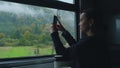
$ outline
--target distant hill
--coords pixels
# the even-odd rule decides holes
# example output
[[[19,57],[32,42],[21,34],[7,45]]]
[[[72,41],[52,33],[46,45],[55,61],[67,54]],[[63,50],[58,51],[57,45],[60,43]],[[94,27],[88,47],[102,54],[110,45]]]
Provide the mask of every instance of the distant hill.
[[[21,46],[36,45],[41,46],[42,44],[51,45],[52,41],[50,35],[50,25],[53,21],[53,17],[55,13],[56,15],[56,9],[41,7],[27,5],[15,4],[3,2],[2,4],[0,1],[0,9],[1,7],[0,12],[0,46],[16,46],[23,45]],[[61,22],[66,29],[74,36],[75,36],[74,25],[75,23],[74,18],[74,14],[75,13],[71,12],[60,10],[59,13],[60,11],[60,15],[61,19],[60,17]]]

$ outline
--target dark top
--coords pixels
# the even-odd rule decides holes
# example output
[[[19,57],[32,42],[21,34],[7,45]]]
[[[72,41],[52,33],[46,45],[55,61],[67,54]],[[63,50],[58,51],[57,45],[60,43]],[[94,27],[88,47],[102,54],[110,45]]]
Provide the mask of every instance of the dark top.
[[[54,32],[51,34],[53,42],[54,42],[54,45],[57,55],[63,55],[63,58],[66,60],[74,60],[75,62],[76,67],[74,68],[111,68],[107,66],[111,65],[110,64],[110,60],[108,59],[110,59],[108,50],[107,45],[103,39],[100,39],[100,37],[96,36],[97,35],[81,39],[77,42],[75,41],[68,31],[65,32],[63,32],[62,35],[68,43],[70,46],[69,48],[65,48],[60,40],[58,33],[59,32]]]

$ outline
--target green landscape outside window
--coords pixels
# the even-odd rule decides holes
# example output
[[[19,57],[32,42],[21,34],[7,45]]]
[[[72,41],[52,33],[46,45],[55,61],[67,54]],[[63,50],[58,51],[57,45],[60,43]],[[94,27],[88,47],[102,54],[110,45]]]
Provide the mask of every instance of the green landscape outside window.
[[[38,56],[50,55],[55,54],[55,53],[52,40],[50,34],[50,26],[53,21],[53,16],[57,14],[57,9],[55,9],[44,7],[40,7],[36,6],[26,5],[15,3],[0,1],[0,58],[8,58],[21,57]],[[63,10],[59,10],[59,13],[60,19],[65,28],[75,37],[75,30],[74,26],[75,22],[74,16],[75,16],[74,12],[67,11]],[[66,45],[65,41],[62,42]]]

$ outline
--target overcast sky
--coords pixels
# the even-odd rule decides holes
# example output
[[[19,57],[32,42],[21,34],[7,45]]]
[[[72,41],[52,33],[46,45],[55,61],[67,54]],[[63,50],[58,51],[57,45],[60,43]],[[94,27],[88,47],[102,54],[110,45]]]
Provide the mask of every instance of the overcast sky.
[[[27,6],[22,4],[14,3],[8,2],[0,1],[0,11],[8,12],[17,14],[18,15],[28,15],[35,16],[39,14],[40,13],[42,15],[46,14],[45,13],[42,9],[38,10],[34,10]],[[62,1],[72,3],[73,3],[73,0],[59,0]],[[50,9],[48,10],[53,10],[53,11],[55,15],[57,10],[53,9]]]
[[[71,3],[73,3],[73,0],[58,0],[61,1]]]
[[[39,12],[42,16],[43,15],[46,13],[41,9],[35,10],[31,8],[30,9],[30,5],[28,8],[28,5],[25,5],[16,3],[6,2],[0,1],[0,11],[13,13],[19,15],[28,15],[35,16],[39,14]],[[55,9],[51,9],[47,8],[45,9],[53,10],[54,14],[56,11]]]
[[[33,17],[38,17],[38,15],[42,15],[44,17],[46,15],[46,12],[43,9],[40,8],[39,10],[39,6],[37,10],[34,10],[33,8],[31,8],[31,6],[28,6],[28,5],[18,4],[19,3],[3,2],[3,1],[0,1],[0,11],[3,11],[3,12],[9,12],[10,13],[16,14],[18,17],[24,16],[24,15],[29,15]],[[73,20],[73,16],[74,16],[72,13],[69,13],[70,12],[64,11],[64,14],[63,14],[63,12],[61,13],[61,10],[60,13],[62,15],[63,14],[64,17],[66,17],[66,20]],[[55,14],[58,13],[56,12],[57,10],[56,9],[51,9],[51,8],[44,8],[48,10],[52,10],[54,14],[53,15]],[[69,2],[73,0],[65,0],[65,1],[69,1]],[[66,14],[64,15],[64,14]],[[72,15],[72,16],[71,16]]]

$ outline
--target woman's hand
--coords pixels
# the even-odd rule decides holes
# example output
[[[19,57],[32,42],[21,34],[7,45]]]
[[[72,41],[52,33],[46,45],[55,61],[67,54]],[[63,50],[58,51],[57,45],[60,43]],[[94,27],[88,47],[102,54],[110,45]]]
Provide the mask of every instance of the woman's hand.
[[[52,33],[58,31],[55,24],[51,24],[51,31],[50,32]]]
[[[56,23],[58,24],[51,24],[51,33],[55,32],[59,30],[59,31],[64,32],[66,31],[62,24],[59,22]]]
[[[57,29],[62,32],[66,31],[62,24],[59,22],[58,22],[56,26]]]

